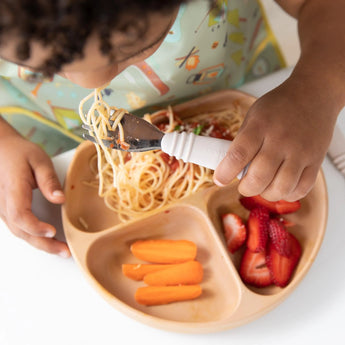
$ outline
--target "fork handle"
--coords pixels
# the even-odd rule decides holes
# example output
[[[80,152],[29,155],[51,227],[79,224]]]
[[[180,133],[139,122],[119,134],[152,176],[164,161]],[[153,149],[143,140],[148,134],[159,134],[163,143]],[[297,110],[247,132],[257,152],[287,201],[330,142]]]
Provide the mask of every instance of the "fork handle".
[[[167,133],[162,137],[161,144],[161,149],[163,151],[171,156],[175,156],[177,159],[181,159],[185,162],[189,162],[214,170],[225,156],[230,146],[231,141],[227,140],[210,137],[196,135],[192,133],[183,132],[179,133],[175,132]],[[236,176],[240,180],[246,173],[248,166],[247,166]]]

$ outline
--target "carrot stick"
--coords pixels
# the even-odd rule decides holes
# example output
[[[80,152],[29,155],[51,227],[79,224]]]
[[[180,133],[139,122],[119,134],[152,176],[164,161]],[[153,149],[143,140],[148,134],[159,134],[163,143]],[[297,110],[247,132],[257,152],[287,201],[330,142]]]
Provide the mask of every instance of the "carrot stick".
[[[131,279],[139,281],[143,279],[146,274],[154,272],[159,270],[166,269],[169,267],[174,266],[172,263],[172,265],[168,264],[123,264],[122,267],[122,273],[127,277]]]
[[[167,263],[169,264],[186,262],[187,261],[194,260],[197,252],[197,248],[196,244],[191,241],[185,240],[152,239],[154,240],[139,240],[135,242],[131,245],[131,251],[133,255],[139,259],[154,263]]]
[[[201,264],[197,261],[189,261],[184,263],[173,265],[169,265],[164,269],[149,273],[144,276],[144,281],[147,285],[156,286],[184,285],[192,285],[201,283],[203,276],[203,269]]]
[[[201,285],[180,285],[178,286],[147,286],[138,288],[135,295],[135,300],[140,304],[148,306],[159,305],[166,304],[174,302],[194,299],[200,296],[202,292]]]

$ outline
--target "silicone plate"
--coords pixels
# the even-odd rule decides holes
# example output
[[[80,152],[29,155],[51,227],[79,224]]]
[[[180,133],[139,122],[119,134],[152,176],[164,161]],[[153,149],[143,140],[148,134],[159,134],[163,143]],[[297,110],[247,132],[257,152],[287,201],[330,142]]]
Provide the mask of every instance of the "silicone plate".
[[[120,223],[114,213],[106,208],[102,199],[98,197],[96,189],[87,186],[82,182],[92,179],[92,174],[89,168],[89,158],[96,153],[93,143],[85,142],[78,147],[68,170],[65,182],[66,202],[62,209],[64,231],[74,259],[96,289],[112,306],[129,316],[153,327],[179,332],[202,333],[219,331],[232,328],[254,320],[272,309],[284,300],[296,287],[307,273],[318,252],[325,232],[327,217],[327,190],[322,170],[318,176],[314,189],[301,201],[302,206],[299,211],[286,217],[297,225],[289,229],[300,241],[303,251],[300,261],[288,286],[284,288],[272,286],[264,288],[254,288],[243,283],[238,273],[241,251],[231,255],[226,248],[221,225],[220,214],[231,211],[235,212],[246,218],[249,213],[238,202],[237,182],[223,188],[214,186],[199,192],[181,201],[154,212],[144,214],[142,218],[126,223]],[[201,262],[204,268],[203,291],[202,296],[194,300],[159,306],[142,306],[135,301],[134,296],[136,289],[145,284],[133,281],[123,276],[121,269],[122,263],[140,263],[130,252],[130,244],[136,240],[149,238],[186,239],[194,241],[198,247],[197,260]],[[207,111],[219,110],[234,102],[240,105],[244,115],[255,99],[253,97],[238,91],[226,90],[200,97],[174,107],[175,112],[184,117]],[[80,218],[84,219],[88,225],[87,231],[80,222]]]

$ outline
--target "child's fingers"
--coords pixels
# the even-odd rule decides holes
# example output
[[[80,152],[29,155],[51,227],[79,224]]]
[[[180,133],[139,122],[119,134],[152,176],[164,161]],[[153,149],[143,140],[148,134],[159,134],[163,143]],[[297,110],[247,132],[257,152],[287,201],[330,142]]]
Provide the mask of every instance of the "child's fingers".
[[[70,257],[70,252],[66,243],[61,242],[53,238],[55,236],[56,232],[55,228],[49,224],[41,221],[31,212],[31,189],[26,183],[21,185],[17,185],[19,189],[12,190],[7,199],[6,208],[6,212],[2,217],[13,234],[39,249],[53,254],[57,254],[64,257]]]
[[[51,238],[55,236],[55,228],[51,225],[40,221],[32,212],[31,206],[32,198],[32,193],[31,186],[23,181],[22,183],[13,186],[6,191],[7,197],[5,210],[3,212],[8,224],[16,227],[27,233],[35,236],[46,237]]]
[[[319,167],[317,166],[310,166],[306,168],[305,168],[302,173],[298,182],[295,188],[286,199],[288,201],[292,201],[301,199],[307,195],[310,191],[314,185],[319,171]]]
[[[250,196],[262,194],[272,183],[275,179],[276,174],[280,167],[283,161],[283,157],[281,153],[272,151],[270,148],[266,148],[263,146],[259,153],[255,157],[251,162],[248,170],[246,174],[240,183],[238,189],[241,194],[245,196]]]
[[[283,199],[285,200],[291,196],[291,194],[295,189],[299,181],[304,168],[304,166],[301,166],[300,162],[289,160],[284,160],[280,166],[270,184],[266,188],[265,190],[260,193],[262,197],[268,200],[275,201]]]
[[[66,243],[57,240],[53,238],[51,239],[39,237],[32,236],[28,235],[27,242],[36,248],[49,253],[58,255],[64,258],[68,258],[72,256],[69,249]]]
[[[239,174],[254,157],[260,149],[262,143],[260,139],[249,136],[243,133],[238,135],[234,140],[230,146],[229,150],[224,158],[220,163],[214,172],[213,179],[216,184],[220,186],[224,186],[232,182],[235,177]]]
[[[51,161],[46,161],[42,164],[38,161],[36,162],[32,162],[32,167],[34,171],[35,176],[37,185],[40,190],[45,198],[49,201],[53,203],[60,204],[65,201],[64,193],[59,180],[55,171],[53,165]]]
[[[66,243],[57,240],[53,238],[56,233],[56,229],[50,224],[41,221],[32,213],[32,189],[37,186],[41,187],[43,193],[50,202],[61,203],[65,200],[63,194],[54,195],[54,190],[61,190],[61,187],[49,158],[38,154],[36,165],[31,165],[33,175],[29,174],[23,174],[16,177],[16,183],[6,185],[3,191],[4,197],[1,209],[2,217],[13,234],[23,239],[33,246],[44,251],[66,257],[70,257],[70,252]]]
[[[53,238],[48,238],[35,236],[28,233],[22,230],[15,225],[7,222],[7,225],[15,236],[24,240],[34,247],[38,249],[52,254],[56,254],[62,257],[67,258],[71,256],[70,251],[66,243],[57,240]]]

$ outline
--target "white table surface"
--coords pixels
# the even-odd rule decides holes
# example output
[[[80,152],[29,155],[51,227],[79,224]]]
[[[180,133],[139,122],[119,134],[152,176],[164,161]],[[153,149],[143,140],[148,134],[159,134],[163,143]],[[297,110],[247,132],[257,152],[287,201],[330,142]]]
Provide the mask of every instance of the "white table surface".
[[[159,344],[170,345],[183,344],[198,345],[214,343],[235,345],[288,344],[345,344],[344,328],[345,296],[345,179],[334,167],[327,157],[323,164],[329,195],[329,213],[327,229],[322,246],[316,259],[307,275],[293,293],[275,309],[262,317],[241,327],[217,333],[205,334],[179,334],[156,329],[133,320],[111,307],[88,282],[77,266],[73,259],[63,259],[35,249],[13,236],[1,221],[0,226],[0,345],[102,345],[123,343],[128,344]],[[37,191],[34,197],[34,209],[41,218],[50,221],[58,227],[60,237],[63,236],[59,207],[49,205]],[[291,69],[285,69],[253,83],[246,85],[241,89],[258,96],[277,85],[289,75]],[[55,157],[54,162],[62,182],[73,151]],[[338,122],[345,134],[345,117],[342,111]]]

